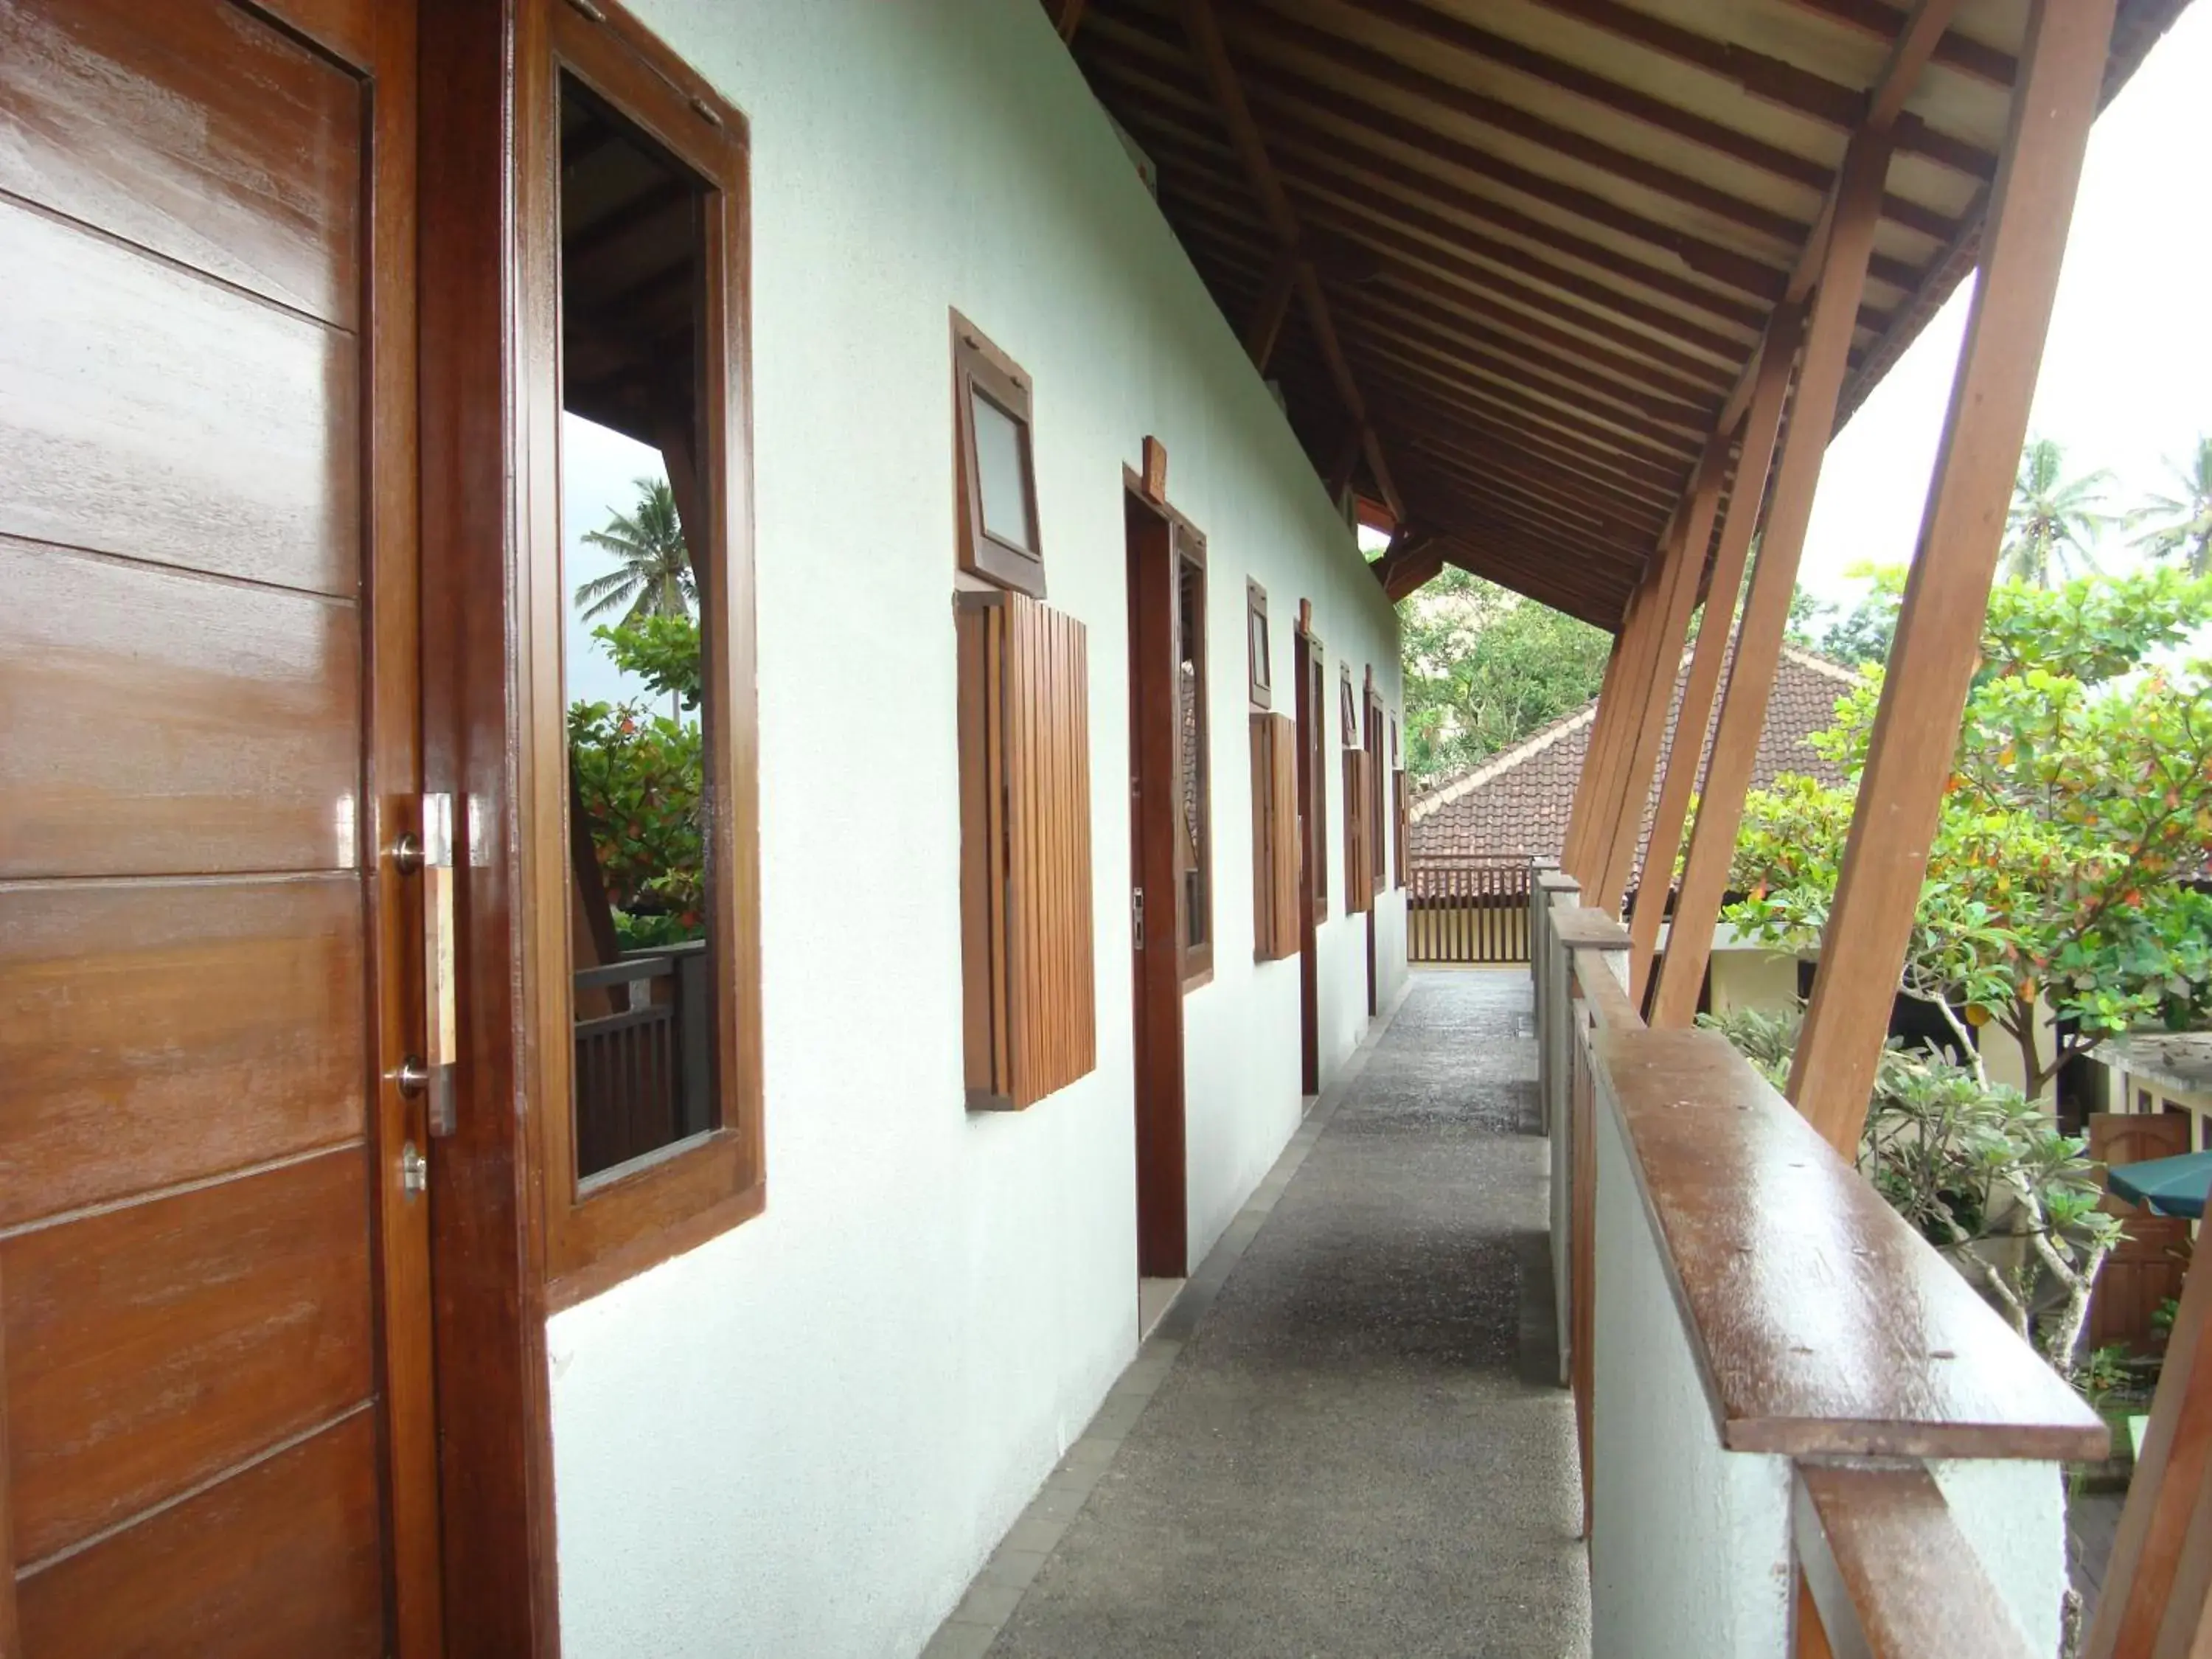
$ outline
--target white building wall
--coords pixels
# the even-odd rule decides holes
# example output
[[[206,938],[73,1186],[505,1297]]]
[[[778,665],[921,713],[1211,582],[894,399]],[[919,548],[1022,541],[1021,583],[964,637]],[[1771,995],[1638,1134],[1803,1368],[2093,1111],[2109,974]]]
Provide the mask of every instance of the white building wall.
[[[1208,537],[1216,972],[1186,1003],[1192,1257],[1203,1255],[1298,1122],[1298,963],[1253,964],[1243,629],[1246,577],[1268,590],[1278,704],[1290,695],[1297,603],[1310,597],[1330,664],[1374,668],[1391,714],[1401,714],[1395,617],[1269,396],[1170,235],[1036,0],[635,0],[634,8],[750,120],[768,1206],[763,1217],[553,1319],[549,1330],[563,1638],[569,1656],[899,1656],[917,1650],[1133,1354],[1136,1334],[1122,479],[1148,432],[1167,445],[1170,498]],[[1051,602],[1089,627],[1099,1066],[1091,1076],[1019,1115],[963,1110],[951,580],[954,517],[947,307],[957,307],[1033,376],[1038,494]],[[1321,932],[1324,1077],[1342,1063],[1367,1024],[1364,920],[1342,909],[1340,770],[1329,785],[1332,917]],[[1383,999],[1403,981],[1403,895],[1377,900]]]

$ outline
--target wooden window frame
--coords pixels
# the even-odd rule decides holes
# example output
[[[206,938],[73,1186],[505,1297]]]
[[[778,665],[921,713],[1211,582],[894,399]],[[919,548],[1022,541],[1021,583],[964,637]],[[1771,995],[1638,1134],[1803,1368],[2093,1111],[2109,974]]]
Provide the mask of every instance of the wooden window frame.
[[[1245,648],[1248,673],[1248,710],[1252,713],[1267,713],[1272,708],[1272,642],[1266,591],[1259,583],[1248,578],[1246,589]]]
[[[525,406],[520,550],[527,630],[519,665],[523,747],[525,981],[536,1040],[526,1044],[525,1086],[539,1185],[538,1260],[549,1309],[570,1305],[744,1222],[765,1206],[762,1070],[757,750],[750,383],[750,175],[747,122],[675,56],[622,13],[594,17],[568,5],[546,4],[520,42],[515,98],[522,353],[516,397]],[[723,941],[714,965],[716,1127],[584,1181],[577,1178],[574,1107],[566,696],[560,669],[567,601],[560,523],[561,301],[560,87],[570,76],[693,172],[703,184],[696,470],[705,489],[704,541],[720,556],[702,592],[702,719],[710,732],[704,795],[723,809],[710,815],[706,851],[709,937]]]
[[[1212,862],[1214,823],[1209,718],[1210,670],[1205,622],[1210,597],[1206,537],[1172,508],[1167,510],[1173,571],[1173,660],[1179,665],[1185,651],[1181,586],[1184,562],[1194,566],[1199,574],[1199,626],[1188,644],[1196,671],[1194,731],[1186,732],[1177,720],[1177,778],[1181,779],[1196,759],[1201,830],[1195,847],[1186,847],[1178,837],[1176,918],[1183,990],[1194,990],[1211,981],[1213,970],[1216,909]],[[1199,874],[1204,907],[1203,942],[1194,945],[1188,897],[1193,872]],[[1195,757],[1185,744],[1195,744]]]
[[[957,517],[957,561],[959,572],[1042,599],[1047,595],[1034,458],[1032,383],[1029,374],[957,309],[950,313],[954,384]],[[1030,542],[1026,550],[991,533],[986,528],[972,400],[980,392],[1006,415],[1018,428]]]

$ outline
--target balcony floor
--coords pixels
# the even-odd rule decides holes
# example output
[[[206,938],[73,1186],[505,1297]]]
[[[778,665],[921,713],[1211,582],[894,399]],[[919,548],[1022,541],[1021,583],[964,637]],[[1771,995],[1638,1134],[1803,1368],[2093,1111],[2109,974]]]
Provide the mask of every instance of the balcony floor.
[[[1537,1133],[1529,988],[1524,970],[1422,973],[1359,1068],[1320,1106],[991,1565],[930,1650],[1007,1659],[1116,1659],[1120,1655],[1276,1659],[1292,1655],[1579,1659],[1589,1653],[1589,1601],[1569,1395],[1556,1387],[1546,1225],[1545,1147]]]

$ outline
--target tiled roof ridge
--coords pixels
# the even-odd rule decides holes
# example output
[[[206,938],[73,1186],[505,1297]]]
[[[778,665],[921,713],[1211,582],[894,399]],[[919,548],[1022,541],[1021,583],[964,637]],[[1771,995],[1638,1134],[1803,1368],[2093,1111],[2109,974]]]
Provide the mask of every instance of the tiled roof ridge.
[[[1520,765],[1553,745],[1563,738],[1595,720],[1598,700],[1594,697],[1577,709],[1562,717],[1510,749],[1499,753],[1476,768],[1442,785],[1415,801],[1409,809],[1410,820],[1418,822],[1504,773]]]
[[[1813,650],[1792,644],[1784,644],[1784,654],[1801,665],[1825,674],[1848,685],[1856,685],[1858,681],[1857,671]]]

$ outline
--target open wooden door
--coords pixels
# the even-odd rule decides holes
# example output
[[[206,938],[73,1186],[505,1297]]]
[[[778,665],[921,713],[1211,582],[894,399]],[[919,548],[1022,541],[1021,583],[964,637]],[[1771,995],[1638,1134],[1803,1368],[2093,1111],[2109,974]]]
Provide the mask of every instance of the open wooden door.
[[[1178,811],[1183,781],[1176,646],[1176,566],[1173,524],[1133,489],[1125,494],[1129,617],[1133,989],[1139,1273],[1143,1278],[1180,1279],[1188,1271],[1183,1075],[1182,977],[1183,949],[1177,893],[1183,882]]]
[[[0,1650],[27,1655],[374,1656],[435,1652],[441,1620],[421,1114],[399,1085],[403,1056],[421,1047],[418,883],[390,857],[419,811],[412,1],[8,0],[0,8],[0,1397],[7,1456],[0,1459]]]
[[[1326,918],[1328,901],[1327,806],[1326,802],[1328,705],[1325,678],[1325,650],[1310,629],[1306,606],[1302,605],[1299,625],[1294,637],[1302,871],[1300,910],[1300,1009],[1302,1092],[1310,1097],[1320,1092],[1317,927]]]

